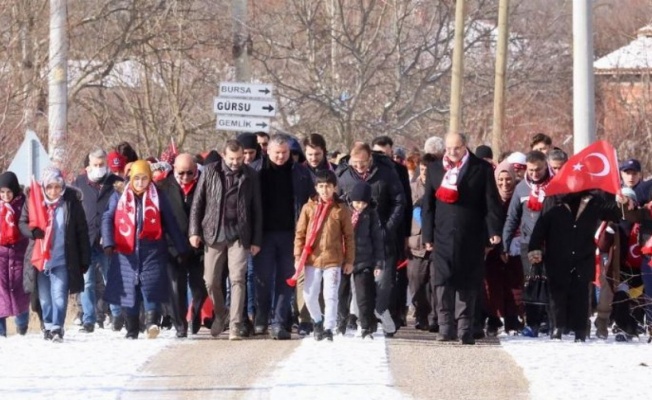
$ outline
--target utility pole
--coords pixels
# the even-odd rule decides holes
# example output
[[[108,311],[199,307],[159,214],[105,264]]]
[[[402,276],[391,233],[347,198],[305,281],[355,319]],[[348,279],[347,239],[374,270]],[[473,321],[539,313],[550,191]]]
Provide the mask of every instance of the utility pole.
[[[48,106],[48,150],[51,161],[56,166],[62,169],[65,159],[65,144],[67,129],[67,54],[68,47],[67,26],[67,0],[50,0],[50,26],[49,49],[49,68],[48,81],[49,85]]]
[[[463,68],[464,34],[464,0],[456,0],[454,43],[452,62],[451,96],[450,103],[450,118],[449,133],[459,133],[460,131],[462,112],[461,106],[462,98]]]
[[[575,154],[580,151],[596,140],[594,83],[593,58],[592,0],[573,0],[573,108],[574,150]]]
[[[496,52],[494,95],[493,123],[492,134],[492,148],[494,156],[494,160],[498,160],[502,151],[502,142],[504,125],[505,109],[506,71],[508,55],[508,47],[509,25],[508,17],[509,9],[509,0],[500,0],[498,18],[498,34]]]
[[[233,36],[233,43],[232,52],[235,69],[235,80],[239,82],[249,82],[251,77],[249,57],[251,49],[251,44],[248,29],[248,0],[232,0]]]

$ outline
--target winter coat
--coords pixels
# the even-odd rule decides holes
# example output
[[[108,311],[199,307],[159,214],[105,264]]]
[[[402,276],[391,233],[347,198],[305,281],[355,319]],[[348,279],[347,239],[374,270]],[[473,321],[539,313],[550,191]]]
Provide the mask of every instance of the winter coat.
[[[477,290],[482,282],[484,271],[484,252],[490,236],[500,236],[503,228],[504,214],[494,177],[492,166],[470,153],[468,160],[461,170],[458,180],[459,201],[449,204],[436,199],[435,194],[443,179],[445,172],[442,161],[434,162],[428,166],[422,207],[422,239],[424,243],[433,243],[434,250],[431,256],[435,267],[434,285],[451,285],[459,290],[469,289]]]
[[[381,269],[385,268],[385,260],[384,237],[383,230],[376,210],[374,206],[371,204],[360,213],[358,221],[354,229],[355,239],[355,249],[354,272],[360,272],[368,268]]]
[[[219,229],[223,229],[224,195],[224,188],[225,176],[223,162],[211,164],[205,167],[195,189],[194,197],[189,218],[188,236],[199,235],[206,244],[213,245],[218,241]],[[248,166],[244,165],[238,180],[237,205],[238,225],[237,229],[240,243],[246,250],[252,245],[261,246],[262,240],[262,208],[260,188],[258,173]]]
[[[528,251],[543,251],[543,259],[550,289],[560,291],[568,290],[571,283],[571,274],[576,273],[580,280],[587,284],[595,278],[595,254],[596,248],[595,233],[600,221],[604,220],[617,222],[620,217],[620,208],[614,200],[608,200],[600,196],[587,195],[582,198],[578,209],[577,216],[572,215],[571,209],[566,202],[562,201],[541,215],[534,228],[529,242]]]
[[[292,176],[293,198],[293,202],[295,221],[298,221],[303,205],[307,203],[309,199],[316,195],[315,186],[312,179],[310,171],[303,164],[294,162],[290,160],[289,162],[292,162]],[[258,175],[259,179],[264,179],[266,172],[272,168],[268,157],[264,156],[262,160],[262,164]],[[263,203],[267,194],[262,191],[261,196]]]
[[[524,178],[515,188],[513,196],[510,202],[504,227],[502,236],[503,240],[502,244],[504,252],[509,253],[512,240],[517,236],[517,232],[520,231],[520,239],[522,244],[527,244],[529,240],[535,225],[541,213],[540,211],[534,211],[529,208],[527,204],[530,196],[531,190]]]
[[[353,227],[351,221],[351,215],[345,203],[336,200],[329,210],[328,216],[324,219],[322,227],[317,235],[305,265],[319,268],[340,267],[346,264],[353,264],[356,250],[354,240]],[[315,215],[318,199],[310,199],[303,207],[297,225],[294,244],[294,256],[296,260],[300,258],[308,239],[310,225],[315,223]]]
[[[67,185],[63,195],[63,203],[65,219],[65,253],[69,290],[70,295],[84,291],[84,281],[83,274],[91,264],[91,253],[90,240],[88,234],[88,227],[82,203],[82,191]],[[25,291],[29,293],[34,292],[37,270],[31,263],[34,241],[32,232],[29,226],[28,202],[27,200],[21,214],[19,226],[22,234],[30,239],[25,256],[23,282]]]
[[[109,304],[118,304],[124,307],[134,307],[137,292],[136,288],[139,284],[147,300],[154,302],[163,302],[169,300],[168,291],[169,287],[167,271],[167,265],[168,259],[166,234],[171,237],[179,254],[187,254],[189,250],[187,238],[183,236],[175,218],[168,200],[164,193],[157,188],[161,221],[164,234],[159,240],[142,239],[138,237],[142,227],[142,197],[136,195],[136,228],[135,249],[132,254],[115,253],[112,258],[107,277],[107,281],[104,298]],[[102,219],[102,235],[104,248],[111,247],[115,248],[114,229],[114,220],[121,193],[115,192],[111,197],[107,208]]]
[[[23,284],[23,266],[25,255],[29,240],[22,236],[19,241],[11,245],[4,246],[0,245],[0,318],[18,315],[29,310],[30,299],[30,295],[24,291]],[[25,196],[21,194],[15,198],[12,202],[16,215],[20,216],[25,200]],[[0,221],[0,223],[7,223],[4,221]]]
[[[120,182],[124,182],[122,178],[114,174],[107,174],[101,181],[96,184],[90,181],[85,172],[77,177],[74,184],[82,193],[82,203],[88,225],[88,232],[91,246],[99,243],[100,237],[102,216],[107,207],[109,199],[114,191],[114,185]]]
[[[163,193],[170,203],[171,209],[181,233],[182,237],[188,237],[189,220],[189,216],[194,196],[197,190],[197,183],[186,196],[174,175],[175,174],[171,174],[157,184],[160,192]],[[168,252],[172,257],[176,257],[178,253],[171,235],[166,232],[166,238],[168,245]],[[199,172],[200,176],[203,172]]]
[[[411,226],[410,235],[408,239],[408,247],[412,256],[424,258],[426,256],[426,252],[424,244],[422,240],[422,224],[421,211],[422,209],[421,204],[424,194],[424,185],[419,179],[411,183],[411,192],[413,207],[413,211],[411,217]]]
[[[374,203],[387,239],[392,241],[397,238],[402,227],[407,200],[401,181],[392,161],[388,157],[372,154],[373,161],[366,182],[372,187],[372,198]],[[363,179],[348,164],[349,157],[345,156],[341,161],[336,173],[338,177],[338,186],[342,197],[346,199],[356,183]]]

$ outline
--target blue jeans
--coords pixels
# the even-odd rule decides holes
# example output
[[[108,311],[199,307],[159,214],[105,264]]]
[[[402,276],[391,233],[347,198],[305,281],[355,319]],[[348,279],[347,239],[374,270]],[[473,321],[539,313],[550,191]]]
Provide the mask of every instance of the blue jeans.
[[[96,294],[96,275],[98,268],[106,285],[107,275],[110,264],[110,260],[99,246],[93,246],[91,250],[91,264],[88,270],[84,276],[84,290],[81,294],[81,300],[83,315],[83,324],[95,324],[97,319],[96,314],[97,295]],[[115,317],[120,315],[121,311],[121,306],[110,304],[111,314]]]
[[[247,273],[246,286],[247,294],[246,307],[248,315],[255,315],[255,290],[254,269],[253,258],[250,254],[247,261]]]
[[[127,316],[136,316],[136,317],[140,315],[141,304],[143,305],[145,312],[152,311],[158,311],[160,307],[160,304],[156,302],[153,302],[147,299],[140,285],[136,286],[135,298],[135,302],[133,307],[124,307],[124,311]]]
[[[294,289],[285,282],[294,274],[294,259],[293,255],[294,237],[294,231],[285,232],[265,232],[260,252],[254,258],[254,262],[256,310],[255,326],[267,326],[273,303],[272,328],[286,328],[289,322],[291,297]],[[272,292],[275,300],[271,301]]]
[[[22,328],[27,329],[28,325],[29,317],[29,310],[15,316],[15,323],[18,329]],[[0,336],[7,336],[6,325],[6,317],[2,317],[0,320]]]
[[[641,267],[641,276],[643,281],[644,287],[644,300],[645,306],[646,322],[649,327],[652,327],[652,267],[649,265],[651,258],[647,256],[643,256],[643,261]]]
[[[68,299],[68,274],[67,267],[63,265],[38,273],[37,277],[38,285],[38,292],[43,318],[45,329],[50,331],[59,329],[63,329],[66,315]]]

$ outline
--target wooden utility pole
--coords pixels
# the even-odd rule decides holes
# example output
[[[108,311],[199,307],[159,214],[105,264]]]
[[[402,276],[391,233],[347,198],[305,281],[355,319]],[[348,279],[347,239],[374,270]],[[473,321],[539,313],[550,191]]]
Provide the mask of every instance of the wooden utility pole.
[[[232,0],[233,36],[233,43],[232,52],[235,71],[235,80],[239,82],[249,82],[251,78],[249,53],[250,55],[250,39],[248,31],[248,0]]]
[[[451,98],[450,101],[450,118],[449,133],[460,133],[462,113],[462,93],[463,71],[464,33],[465,16],[464,5],[464,0],[457,0],[456,3],[454,40],[454,46],[452,60]]]
[[[48,106],[48,150],[51,161],[56,166],[62,169],[65,159],[65,144],[67,129],[67,56],[68,46],[67,23],[67,0],[50,0],[50,25],[49,48],[49,68],[48,81],[49,85]]]
[[[508,47],[509,25],[508,19],[509,5],[509,0],[500,0],[499,6],[498,23],[498,34],[496,52],[494,95],[493,121],[492,136],[492,148],[494,156],[496,162],[502,152],[502,141],[504,125],[505,109],[506,73],[508,54]]]

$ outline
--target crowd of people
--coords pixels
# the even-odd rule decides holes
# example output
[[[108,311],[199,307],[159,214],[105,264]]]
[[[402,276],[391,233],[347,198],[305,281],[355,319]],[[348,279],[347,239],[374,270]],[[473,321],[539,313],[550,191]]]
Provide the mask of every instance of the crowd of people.
[[[32,185],[22,187],[12,172],[0,174],[0,336],[7,336],[6,319],[14,316],[18,335],[27,333],[30,307],[38,315],[45,340],[63,341],[69,294],[78,301],[80,330],[90,334],[101,327],[126,332],[126,338],[156,337],[163,328],[174,328],[179,339],[208,328],[215,338],[227,330],[230,341],[263,334],[282,341],[297,335],[329,340],[352,329],[361,338],[373,337],[380,324],[385,337],[392,337],[413,315],[416,329],[434,333],[436,340],[474,344],[477,339],[504,333],[534,337],[545,335],[558,340],[573,332],[575,341],[584,342],[591,332],[590,317],[595,313],[596,337],[605,339],[612,330],[623,341],[645,334],[652,338],[652,250],[651,181],[643,181],[641,163],[633,158],[619,165],[623,190],[616,196],[597,190],[548,196],[545,189],[569,158],[546,134],[535,134],[527,152],[509,151],[495,158],[488,145],[471,149],[464,134],[429,137],[422,149],[400,149],[389,136],[377,136],[370,144],[356,141],[346,153],[329,152],[324,137],[314,132],[300,141],[288,134],[240,133],[217,150],[195,155],[169,148],[158,158],[141,159],[126,141],[109,152],[96,148],[87,155],[83,172],[67,183],[60,169],[48,167]],[[543,303],[525,295],[544,276],[546,283]]]

